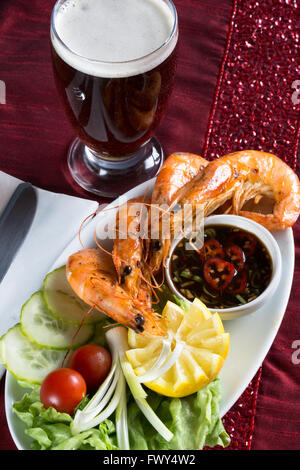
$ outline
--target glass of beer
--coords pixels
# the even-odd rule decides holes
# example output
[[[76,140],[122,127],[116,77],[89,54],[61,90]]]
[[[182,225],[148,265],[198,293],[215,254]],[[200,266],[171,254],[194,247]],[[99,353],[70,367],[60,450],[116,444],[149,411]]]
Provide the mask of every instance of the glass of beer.
[[[176,56],[178,36],[178,22],[176,9],[171,0],[58,0],[54,7],[51,19],[51,44],[55,82],[67,116],[77,136],[69,148],[68,165],[75,182],[88,191],[105,197],[116,197],[134,186],[156,176],[163,162],[163,149],[154,134],[162,118],[173,87],[176,65]]]

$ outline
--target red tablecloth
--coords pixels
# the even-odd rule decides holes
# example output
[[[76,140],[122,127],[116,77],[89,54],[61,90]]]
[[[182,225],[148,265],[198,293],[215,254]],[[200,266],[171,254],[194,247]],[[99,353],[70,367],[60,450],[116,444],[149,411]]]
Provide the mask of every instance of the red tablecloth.
[[[158,132],[167,154],[176,151],[190,151],[214,158],[228,152],[244,148],[255,148],[276,153],[296,169],[300,118],[299,105],[292,103],[292,82],[300,78],[299,55],[299,40],[300,0],[294,0],[187,0],[175,0],[180,20],[180,58],[175,89],[165,118]],[[39,0],[0,0],[0,80],[6,83],[6,104],[0,104],[0,169],[45,189],[92,198],[71,180],[66,169],[66,150],[73,137],[73,133],[63,114],[56,93],[52,76],[49,45],[49,16],[55,1]],[[232,438],[231,449],[300,449],[300,412],[299,391],[300,365],[292,361],[293,342],[300,338],[300,319],[297,308],[300,303],[300,292],[296,288],[300,278],[300,222],[294,228],[296,247],[296,263],[294,284],[288,308],[276,339],[260,370],[245,392],[223,420]],[[0,449],[15,449],[7,428],[4,410],[4,379],[0,385]]]

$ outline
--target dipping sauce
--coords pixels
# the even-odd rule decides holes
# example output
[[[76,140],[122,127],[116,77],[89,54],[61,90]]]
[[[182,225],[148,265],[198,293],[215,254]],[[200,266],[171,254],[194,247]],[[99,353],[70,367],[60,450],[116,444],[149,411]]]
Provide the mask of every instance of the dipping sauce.
[[[205,303],[208,308],[222,309],[235,307],[251,302],[261,294],[269,285],[272,275],[272,261],[267,249],[263,244],[254,234],[238,228],[227,225],[207,225],[204,231],[204,244],[200,251],[186,249],[187,239],[181,240],[174,250],[171,259],[171,277],[175,287],[184,297],[191,301],[196,297]]]

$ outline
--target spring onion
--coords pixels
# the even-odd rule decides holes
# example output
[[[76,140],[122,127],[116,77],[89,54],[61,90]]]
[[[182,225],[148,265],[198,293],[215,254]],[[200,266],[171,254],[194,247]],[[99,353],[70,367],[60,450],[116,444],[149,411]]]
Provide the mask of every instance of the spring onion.
[[[141,400],[136,400],[137,405],[147,419],[157,431],[165,440],[169,442],[172,438],[173,434],[164,424],[158,417],[145,399],[139,399]]]
[[[203,280],[200,276],[196,275],[194,275],[192,279],[197,282],[203,282]]]
[[[118,405],[116,409],[116,429],[117,439],[119,446],[120,450],[130,450],[128,431],[127,416],[127,410],[126,387],[126,382],[124,377],[121,373],[120,377],[120,381],[122,389],[121,393],[121,397]]]
[[[109,397],[104,396],[103,400],[99,402],[99,404],[92,409],[77,410],[73,421],[71,424],[71,431],[74,435],[81,432],[89,429],[98,425],[110,416],[116,409],[121,398],[122,388],[122,382],[120,379],[120,372],[118,368],[116,371],[116,375],[112,384],[113,387],[109,388],[108,391]],[[103,409],[109,400],[112,394],[111,400],[107,406],[103,411]]]
[[[127,330],[121,326],[110,330],[106,334],[107,340],[111,350],[117,350],[119,355],[120,363],[121,367],[130,390],[138,406],[148,420],[156,430],[165,440],[170,441],[173,435],[155,413],[149,405],[146,399],[147,394],[145,392],[137,378],[131,365],[127,359],[125,353],[129,348],[127,340]]]
[[[213,293],[207,289],[207,288],[204,284],[203,286],[203,290],[205,293],[206,294],[211,297],[216,298],[217,296],[217,294]]]
[[[193,276],[192,275],[189,271],[182,271],[180,274],[180,276],[184,278],[189,279]]]
[[[208,237],[212,239],[216,238],[216,230],[212,228],[207,228],[206,230],[205,228],[204,234]]]
[[[251,275],[250,282],[253,288],[259,288],[261,283],[261,276],[260,272],[256,271]]]
[[[183,348],[184,344],[183,342],[177,341],[174,350],[170,353],[170,357],[165,361],[161,367],[157,367],[157,363],[155,363],[154,368],[152,368],[144,374],[138,377],[139,382],[145,383],[146,382],[150,382],[157,379],[158,378],[167,372],[174,364],[177,360]]]
[[[131,365],[126,357],[126,352],[129,348],[127,340],[127,329],[123,327],[116,327],[109,330],[106,334],[107,341],[112,354],[112,364],[111,371],[90,401],[83,410],[78,409],[75,414],[71,427],[72,434],[76,434],[91,428],[97,426],[115,412],[116,416],[116,430],[118,445],[121,450],[130,450],[129,443],[127,417],[126,382],[139,408],[148,420],[156,430],[165,440],[170,441],[173,435],[170,431],[158,417],[148,403],[146,399],[147,395],[141,384],[141,378],[137,377]],[[166,372],[171,367],[177,359],[182,349],[182,345],[178,342],[172,352],[170,343],[166,339],[163,344],[162,351],[153,368],[143,375],[147,378],[159,376]]]
[[[248,302],[239,294],[238,293],[235,297],[243,304],[245,304]]]
[[[165,362],[171,350],[171,342],[168,340],[163,340],[162,343],[162,349],[160,354],[157,360],[149,370],[143,374],[137,377],[137,380],[141,383],[149,382],[154,379],[152,374],[162,366]]]
[[[133,369],[126,357],[126,352],[129,348],[127,340],[127,330],[123,327],[118,327],[109,330],[106,334],[106,338],[110,349],[115,354],[117,354],[119,361],[119,363],[128,385],[134,398],[146,398],[147,394],[137,380]]]

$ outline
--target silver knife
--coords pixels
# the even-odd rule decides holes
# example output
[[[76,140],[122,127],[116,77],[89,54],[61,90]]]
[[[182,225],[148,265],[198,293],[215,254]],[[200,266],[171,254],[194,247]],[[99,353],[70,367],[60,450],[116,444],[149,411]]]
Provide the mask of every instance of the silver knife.
[[[29,183],[21,183],[16,189],[3,212],[0,218],[0,282],[2,281],[14,258],[22,244],[29,230],[35,215],[37,203],[37,196],[33,186]]]

